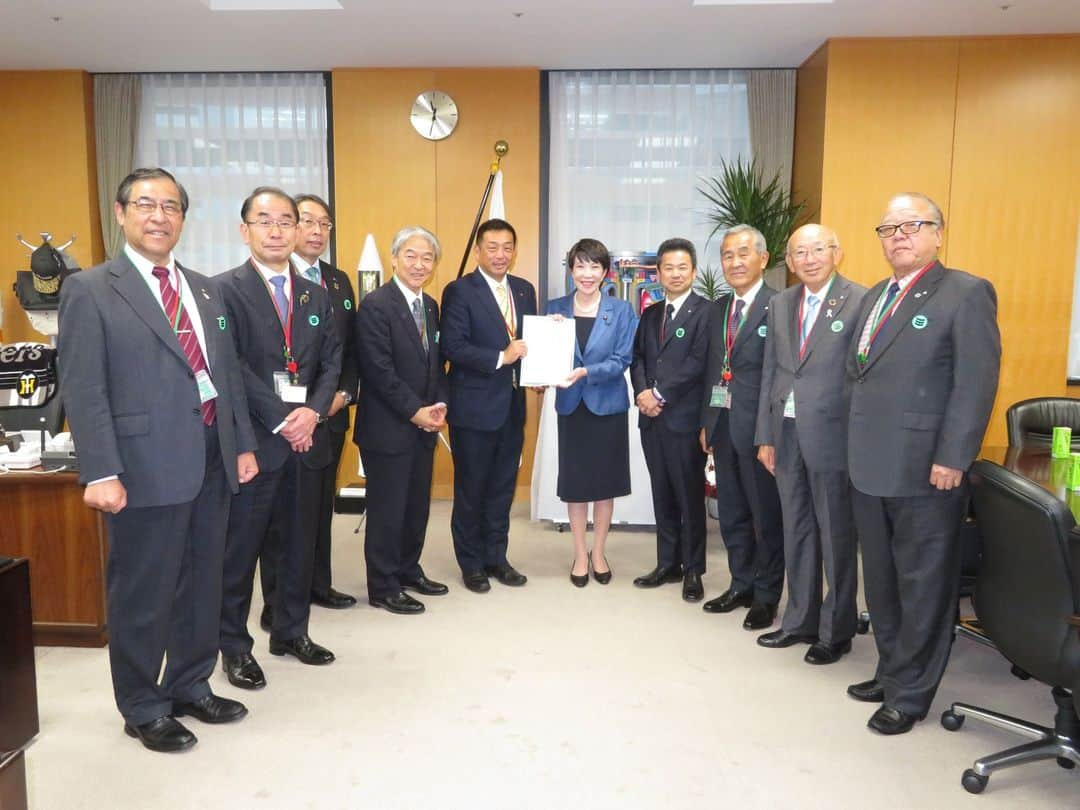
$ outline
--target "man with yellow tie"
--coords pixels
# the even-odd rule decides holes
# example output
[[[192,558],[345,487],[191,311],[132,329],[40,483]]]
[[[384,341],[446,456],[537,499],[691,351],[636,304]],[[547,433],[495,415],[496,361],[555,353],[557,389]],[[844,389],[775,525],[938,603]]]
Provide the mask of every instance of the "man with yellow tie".
[[[528,350],[521,336],[523,316],[537,314],[535,287],[527,281],[510,275],[516,255],[516,231],[507,221],[492,218],[478,227],[474,250],[477,270],[449,284],[443,293],[440,348],[443,357],[450,362],[448,419],[455,471],[454,500],[451,523],[455,552],[466,587],[478,594],[490,590],[489,576],[508,586],[523,586],[527,580],[507,560],[509,519],[523,442],[526,403],[520,385],[520,360]]]

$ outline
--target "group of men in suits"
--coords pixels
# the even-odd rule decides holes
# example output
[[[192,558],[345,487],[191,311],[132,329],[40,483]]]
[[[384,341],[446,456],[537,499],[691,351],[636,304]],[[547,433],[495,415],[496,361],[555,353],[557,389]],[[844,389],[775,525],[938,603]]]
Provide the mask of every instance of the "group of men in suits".
[[[705,524],[702,502],[704,453],[712,452],[716,470],[719,521],[731,575],[730,588],[702,606],[714,614],[749,607],[743,626],[752,631],[772,626],[787,572],[788,601],[780,629],[758,636],[757,644],[772,649],[808,643],[805,662],[831,665],[850,650],[857,623],[857,546],[862,546],[865,587],[880,662],[873,678],[847,688],[852,699],[882,704],[867,723],[880,734],[902,734],[926,716],[948,660],[959,584],[959,532],[967,495],[966,471],[978,453],[996,393],[1001,351],[994,291],[989,282],[939,264],[945,217],[927,195],[906,192],[892,198],[876,231],[893,275],[868,291],[836,272],[843,254],[836,233],[817,223],[801,227],[788,238],[786,264],[800,282],[779,294],[761,280],[770,260],[762,234],[746,224],[726,231],[720,257],[730,291],[711,304],[691,291],[697,256],[687,240],[666,240],[657,251],[658,276],[666,297],[642,313],[631,372],[657,524],[657,567],[634,583],[648,588],[682,580],[682,598],[694,602],[704,598]]]
[[[61,391],[79,456],[85,503],[105,513],[111,539],[107,575],[110,656],[115,696],[127,733],[152,751],[176,752],[192,747],[198,740],[177,718],[191,716],[210,725],[237,721],[248,713],[243,703],[213,694],[209,682],[219,651],[229,683],[248,690],[267,686],[247,626],[258,564],[265,605],[260,621],[269,634],[269,651],[312,665],[330,664],[335,655],[309,636],[310,605],[346,608],[357,600],[331,588],[329,532],[335,480],[353,398],[359,401],[354,436],[368,472],[368,519],[365,540],[369,603],[396,613],[422,613],[424,605],[403,591],[439,596],[449,588],[426,577],[419,563],[427,524],[434,447],[449,412],[456,462],[455,546],[467,588],[488,591],[488,576],[514,587],[526,582],[507,560],[509,517],[524,430],[524,398],[519,386],[522,318],[537,311],[534,287],[508,275],[516,255],[516,232],[502,219],[480,225],[475,247],[478,270],[448,287],[445,325],[434,300],[423,291],[442,253],[437,237],[422,227],[402,228],[391,245],[393,277],[358,308],[346,274],[320,260],[333,224],[328,204],[313,194],[293,198],[277,187],[256,187],[241,206],[240,233],[251,254],[242,264],[213,279],[182,267],[173,257],[188,208],[188,194],[168,171],[138,168],[119,185],[113,212],[126,237],[119,256],[72,278],[60,298]]]

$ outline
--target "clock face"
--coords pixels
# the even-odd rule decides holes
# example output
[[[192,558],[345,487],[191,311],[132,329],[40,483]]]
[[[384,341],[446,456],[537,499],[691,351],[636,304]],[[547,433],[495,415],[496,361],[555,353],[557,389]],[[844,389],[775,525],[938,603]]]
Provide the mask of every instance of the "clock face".
[[[431,89],[420,94],[413,103],[410,118],[413,128],[423,137],[430,140],[440,140],[449,136],[457,125],[458,117],[457,105],[450,96],[443,92]]]

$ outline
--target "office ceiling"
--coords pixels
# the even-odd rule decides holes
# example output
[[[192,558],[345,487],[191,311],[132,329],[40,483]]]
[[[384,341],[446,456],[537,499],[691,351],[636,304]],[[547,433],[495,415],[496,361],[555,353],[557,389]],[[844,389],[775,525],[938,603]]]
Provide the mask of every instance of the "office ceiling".
[[[600,0],[148,0],[1,0],[0,5],[0,69],[83,69],[95,72],[282,70],[323,70],[341,66],[426,67],[530,66],[548,69],[678,67],[796,67],[826,39],[833,37],[1080,33],[1080,0],[791,0]],[[213,6],[261,6],[270,10],[211,10]],[[339,10],[317,10],[318,6],[339,5]],[[307,10],[284,10],[282,6],[305,6]]]

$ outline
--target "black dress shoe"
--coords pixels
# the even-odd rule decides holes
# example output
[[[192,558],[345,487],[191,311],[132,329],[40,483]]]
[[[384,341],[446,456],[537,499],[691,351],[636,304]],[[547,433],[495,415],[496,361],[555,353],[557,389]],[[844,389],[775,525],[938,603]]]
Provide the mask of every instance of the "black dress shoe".
[[[303,663],[309,665],[327,665],[335,660],[334,654],[327,649],[313,642],[308,635],[304,634],[288,640],[275,640],[272,636],[269,645],[270,654],[280,656],[288,654],[293,656]]]
[[[502,566],[486,566],[485,571],[489,576],[494,578],[505,586],[518,587],[525,585],[527,581],[527,577],[519,572],[508,563]]]
[[[645,588],[655,588],[665,584],[678,582],[683,579],[683,574],[681,566],[663,567],[658,566],[647,574],[638,577],[633,580],[633,584],[638,587]]]
[[[173,712],[175,717],[189,716],[209,724],[222,724],[236,721],[244,717],[248,712],[245,706],[237,701],[215,695],[211,693],[194,702],[175,704]]]
[[[412,590],[422,595],[433,596],[443,595],[448,594],[448,585],[429,579],[422,573],[417,579],[409,581],[401,581],[402,588]]]
[[[758,630],[766,628],[773,624],[777,611],[777,605],[759,602],[755,600],[752,604],[743,623],[744,629],[751,630]]]
[[[375,598],[369,598],[369,604],[376,607],[380,607],[392,613],[405,615],[419,614],[425,612],[425,605],[402,591],[389,597]]]
[[[865,681],[847,686],[847,694],[857,701],[875,703],[880,703],[884,701],[884,687],[875,679]]]
[[[317,593],[313,591],[310,598],[310,604],[331,609],[345,609],[353,606],[357,603],[357,599],[353,596],[340,592],[330,588],[325,594]]]
[[[239,688],[253,690],[260,689],[266,686],[265,675],[250,652],[236,656],[222,656],[223,668],[230,683]]]
[[[759,646],[772,649],[779,648],[785,648],[799,644],[814,644],[818,641],[817,636],[811,635],[788,633],[782,629],[767,633],[758,637],[756,641]]]
[[[571,583],[576,587],[583,588],[589,583],[589,577],[588,566],[585,574],[581,575],[577,575],[573,573],[574,562],[572,562],[569,575]]]
[[[271,605],[264,605],[260,615],[260,627],[266,632],[271,632],[273,623],[273,609]]]
[[[189,749],[197,743],[197,738],[186,727],[170,716],[163,716],[147,723],[136,726],[125,723],[124,730],[127,735],[138,739],[147,749],[158,752],[177,752]]]
[[[868,726],[879,733],[885,735],[897,735],[910,731],[919,718],[887,705],[881,705],[868,721]]]
[[[463,581],[467,589],[476,593],[485,593],[490,591],[490,583],[486,574],[484,571],[474,571],[470,572],[463,572]]]
[[[704,591],[700,573],[693,572],[687,572],[683,578],[682,597],[684,601],[693,602],[697,602],[702,600],[704,595]]]
[[[611,581],[612,577],[612,571],[605,555],[603,558],[605,566],[607,567],[607,570],[599,573],[592,564],[592,555],[590,550],[590,562],[594,579],[596,580],[598,584],[605,585]]]
[[[738,592],[730,588],[720,596],[706,602],[703,606],[703,610],[712,613],[725,613],[730,612],[740,607],[750,607],[753,602],[753,595],[751,591]]]
[[[851,639],[842,642],[830,643],[819,641],[813,644],[804,656],[804,660],[808,663],[816,665],[825,665],[835,663],[845,654],[851,651],[852,647]]]

